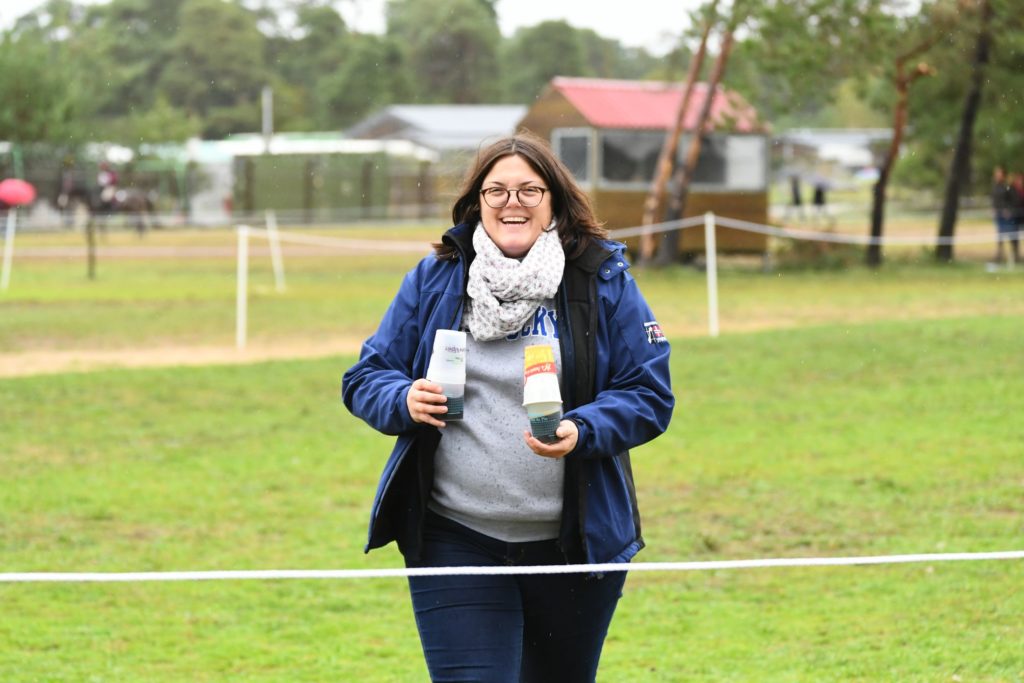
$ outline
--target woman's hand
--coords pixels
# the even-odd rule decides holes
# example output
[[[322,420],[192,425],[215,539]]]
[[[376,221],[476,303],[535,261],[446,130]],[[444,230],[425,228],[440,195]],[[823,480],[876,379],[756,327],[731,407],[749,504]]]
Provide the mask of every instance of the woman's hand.
[[[428,424],[440,428],[444,428],[446,423],[434,416],[446,414],[448,410],[445,404],[447,399],[442,392],[444,388],[440,385],[421,378],[414,381],[409,390],[406,399],[409,413],[414,422]]]
[[[536,439],[529,431],[524,431],[524,435],[527,446],[537,455],[558,459],[563,457],[569,453],[575,448],[578,437],[578,427],[573,420],[562,420],[555,433],[559,441],[549,444]]]

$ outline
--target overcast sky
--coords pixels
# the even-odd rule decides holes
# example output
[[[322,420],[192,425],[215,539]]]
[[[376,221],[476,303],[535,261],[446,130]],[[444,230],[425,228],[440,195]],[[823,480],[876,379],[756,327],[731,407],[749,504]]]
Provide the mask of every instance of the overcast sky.
[[[700,0],[632,0],[627,2],[607,3],[596,0],[498,0],[499,23],[503,34],[510,35],[519,27],[532,25],[548,19],[564,19],[576,27],[593,29],[603,36],[616,39],[628,46],[642,46],[656,54],[663,54],[673,47],[673,38],[688,26],[688,11],[700,5]],[[384,0],[355,0],[341,4],[341,10],[350,26],[364,32],[382,32],[384,28],[383,10]],[[0,0],[0,27],[9,27],[16,18],[42,4],[44,0]],[[99,3],[104,0],[88,0]]]

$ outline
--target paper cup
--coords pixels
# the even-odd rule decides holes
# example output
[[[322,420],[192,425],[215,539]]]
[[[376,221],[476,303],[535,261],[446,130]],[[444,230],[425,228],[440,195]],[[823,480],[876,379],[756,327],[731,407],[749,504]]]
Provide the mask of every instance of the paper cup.
[[[435,335],[433,349],[426,376],[427,379],[442,386],[443,392],[447,399],[448,412],[437,417],[443,421],[463,420],[464,414],[464,396],[466,376],[467,346],[466,332],[451,330],[437,330]]]
[[[526,408],[532,435],[539,440],[545,443],[553,443],[561,440],[555,434],[562,418],[561,401],[556,402],[544,402],[527,404]]]
[[[465,384],[442,383],[443,395],[447,398],[446,406],[449,412],[436,416],[443,421],[451,421],[462,420],[464,416],[464,394]]]

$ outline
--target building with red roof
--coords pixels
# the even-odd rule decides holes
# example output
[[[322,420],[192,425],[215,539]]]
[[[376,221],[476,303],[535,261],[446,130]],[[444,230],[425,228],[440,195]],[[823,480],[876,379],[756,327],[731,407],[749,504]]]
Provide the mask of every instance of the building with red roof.
[[[666,133],[673,128],[684,89],[679,83],[581,78],[555,77],[517,125],[549,140],[554,150],[590,194],[598,215],[611,228],[637,226],[641,221],[643,206]],[[738,93],[719,86],[714,92],[699,159],[687,201],[686,216],[699,215],[709,210],[723,216],[765,224],[768,217],[768,129],[752,106]],[[707,83],[697,83],[684,117],[684,133],[679,146],[679,159],[683,158],[709,91]],[[763,236],[719,228],[718,245],[725,250],[765,252],[766,240]],[[703,232],[685,230],[679,248],[684,252],[703,250]]]

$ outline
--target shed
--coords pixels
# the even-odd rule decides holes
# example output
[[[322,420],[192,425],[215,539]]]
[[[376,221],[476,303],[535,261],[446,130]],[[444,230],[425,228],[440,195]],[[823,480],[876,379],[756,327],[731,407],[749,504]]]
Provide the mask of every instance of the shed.
[[[520,121],[518,126],[549,140],[557,156],[572,170],[580,184],[590,195],[598,216],[611,229],[636,226],[641,222],[644,204],[666,134],[673,127],[684,89],[682,85],[661,82],[555,77]],[[684,216],[696,216],[710,210],[722,216],[764,224],[768,218],[768,136],[754,108],[739,94],[720,86],[714,94],[709,121]],[[719,248],[726,251],[763,253],[767,247],[766,236],[719,227],[716,237]],[[684,119],[684,131],[679,148],[680,161],[684,156],[708,91],[707,83],[697,83]],[[703,231],[685,230],[678,245],[682,253],[694,253],[704,248]]]

